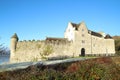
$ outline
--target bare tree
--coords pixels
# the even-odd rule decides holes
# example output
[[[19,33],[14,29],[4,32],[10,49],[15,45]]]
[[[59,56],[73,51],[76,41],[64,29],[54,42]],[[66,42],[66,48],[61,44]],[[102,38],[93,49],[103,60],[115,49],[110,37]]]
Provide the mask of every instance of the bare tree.
[[[3,54],[5,50],[5,47],[4,49],[3,44],[0,44],[0,54]]]
[[[9,48],[5,47],[4,44],[0,43],[0,55],[9,54],[10,51]]]

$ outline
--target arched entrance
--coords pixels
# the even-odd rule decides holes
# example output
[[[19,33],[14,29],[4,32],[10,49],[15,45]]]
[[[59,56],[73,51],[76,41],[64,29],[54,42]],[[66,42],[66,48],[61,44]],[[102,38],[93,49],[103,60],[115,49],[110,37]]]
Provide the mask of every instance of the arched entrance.
[[[85,56],[85,49],[83,47],[81,50],[81,56]]]

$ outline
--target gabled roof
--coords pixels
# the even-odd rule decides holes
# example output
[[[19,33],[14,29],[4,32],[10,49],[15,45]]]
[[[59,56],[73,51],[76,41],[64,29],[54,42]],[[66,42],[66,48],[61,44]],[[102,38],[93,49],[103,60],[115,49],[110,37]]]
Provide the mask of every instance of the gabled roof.
[[[112,39],[112,38],[108,33],[105,37],[105,39]]]
[[[77,27],[78,28],[79,27],[81,23],[77,24],[75,23],[71,23],[73,27]]]
[[[82,23],[83,24],[87,27],[86,28],[88,27],[86,26],[84,21],[82,21],[82,22],[78,24],[74,23],[71,22],[71,24],[74,28],[75,26],[75,30],[79,30],[78,29]],[[88,29],[87,28],[87,30],[88,30]]]
[[[104,37],[106,39],[111,39],[112,38],[109,34],[105,36],[104,36],[101,34],[100,33],[89,30],[88,29],[88,33],[94,36],[100,37]],[[71,24],[74,28],[75,26],[76,31],[80,25],[84,23],[85,22],[78,23],[80,24],[72,23],[71,21]]]

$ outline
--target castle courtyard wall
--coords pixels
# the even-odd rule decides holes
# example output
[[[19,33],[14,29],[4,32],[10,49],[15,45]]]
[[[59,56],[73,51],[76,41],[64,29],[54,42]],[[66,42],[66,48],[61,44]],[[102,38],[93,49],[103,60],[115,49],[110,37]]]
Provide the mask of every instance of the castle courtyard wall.
[[[12,63],[16,62],[20,62],[33,61],[38,61],[42,60],[42,58],[40,54],[44,52],[43,51],[47,45],[49,45],[53,48],[53,52],[48,56],[47,56],[48,58],[55,57],[61,57],[59,56],[64,57],[69,57],[73,56],[71,43],[70,42],[62,43],[64,42],[57,43],[53,41],[53,42],[48,43],[45,41],[19,41],[17,44],[15,54],[14,52],[14,56],[12,56],[11,61]]]

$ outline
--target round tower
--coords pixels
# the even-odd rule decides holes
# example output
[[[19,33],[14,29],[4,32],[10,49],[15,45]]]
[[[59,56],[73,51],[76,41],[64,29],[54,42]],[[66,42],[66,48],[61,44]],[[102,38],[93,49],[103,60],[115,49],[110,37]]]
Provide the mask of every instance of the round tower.
[[[10,59],[14,58],[14,55],[16,50],[16,46],[19,39],[16,33],[13,33],[15,34],[11,37],[10,48]]]

